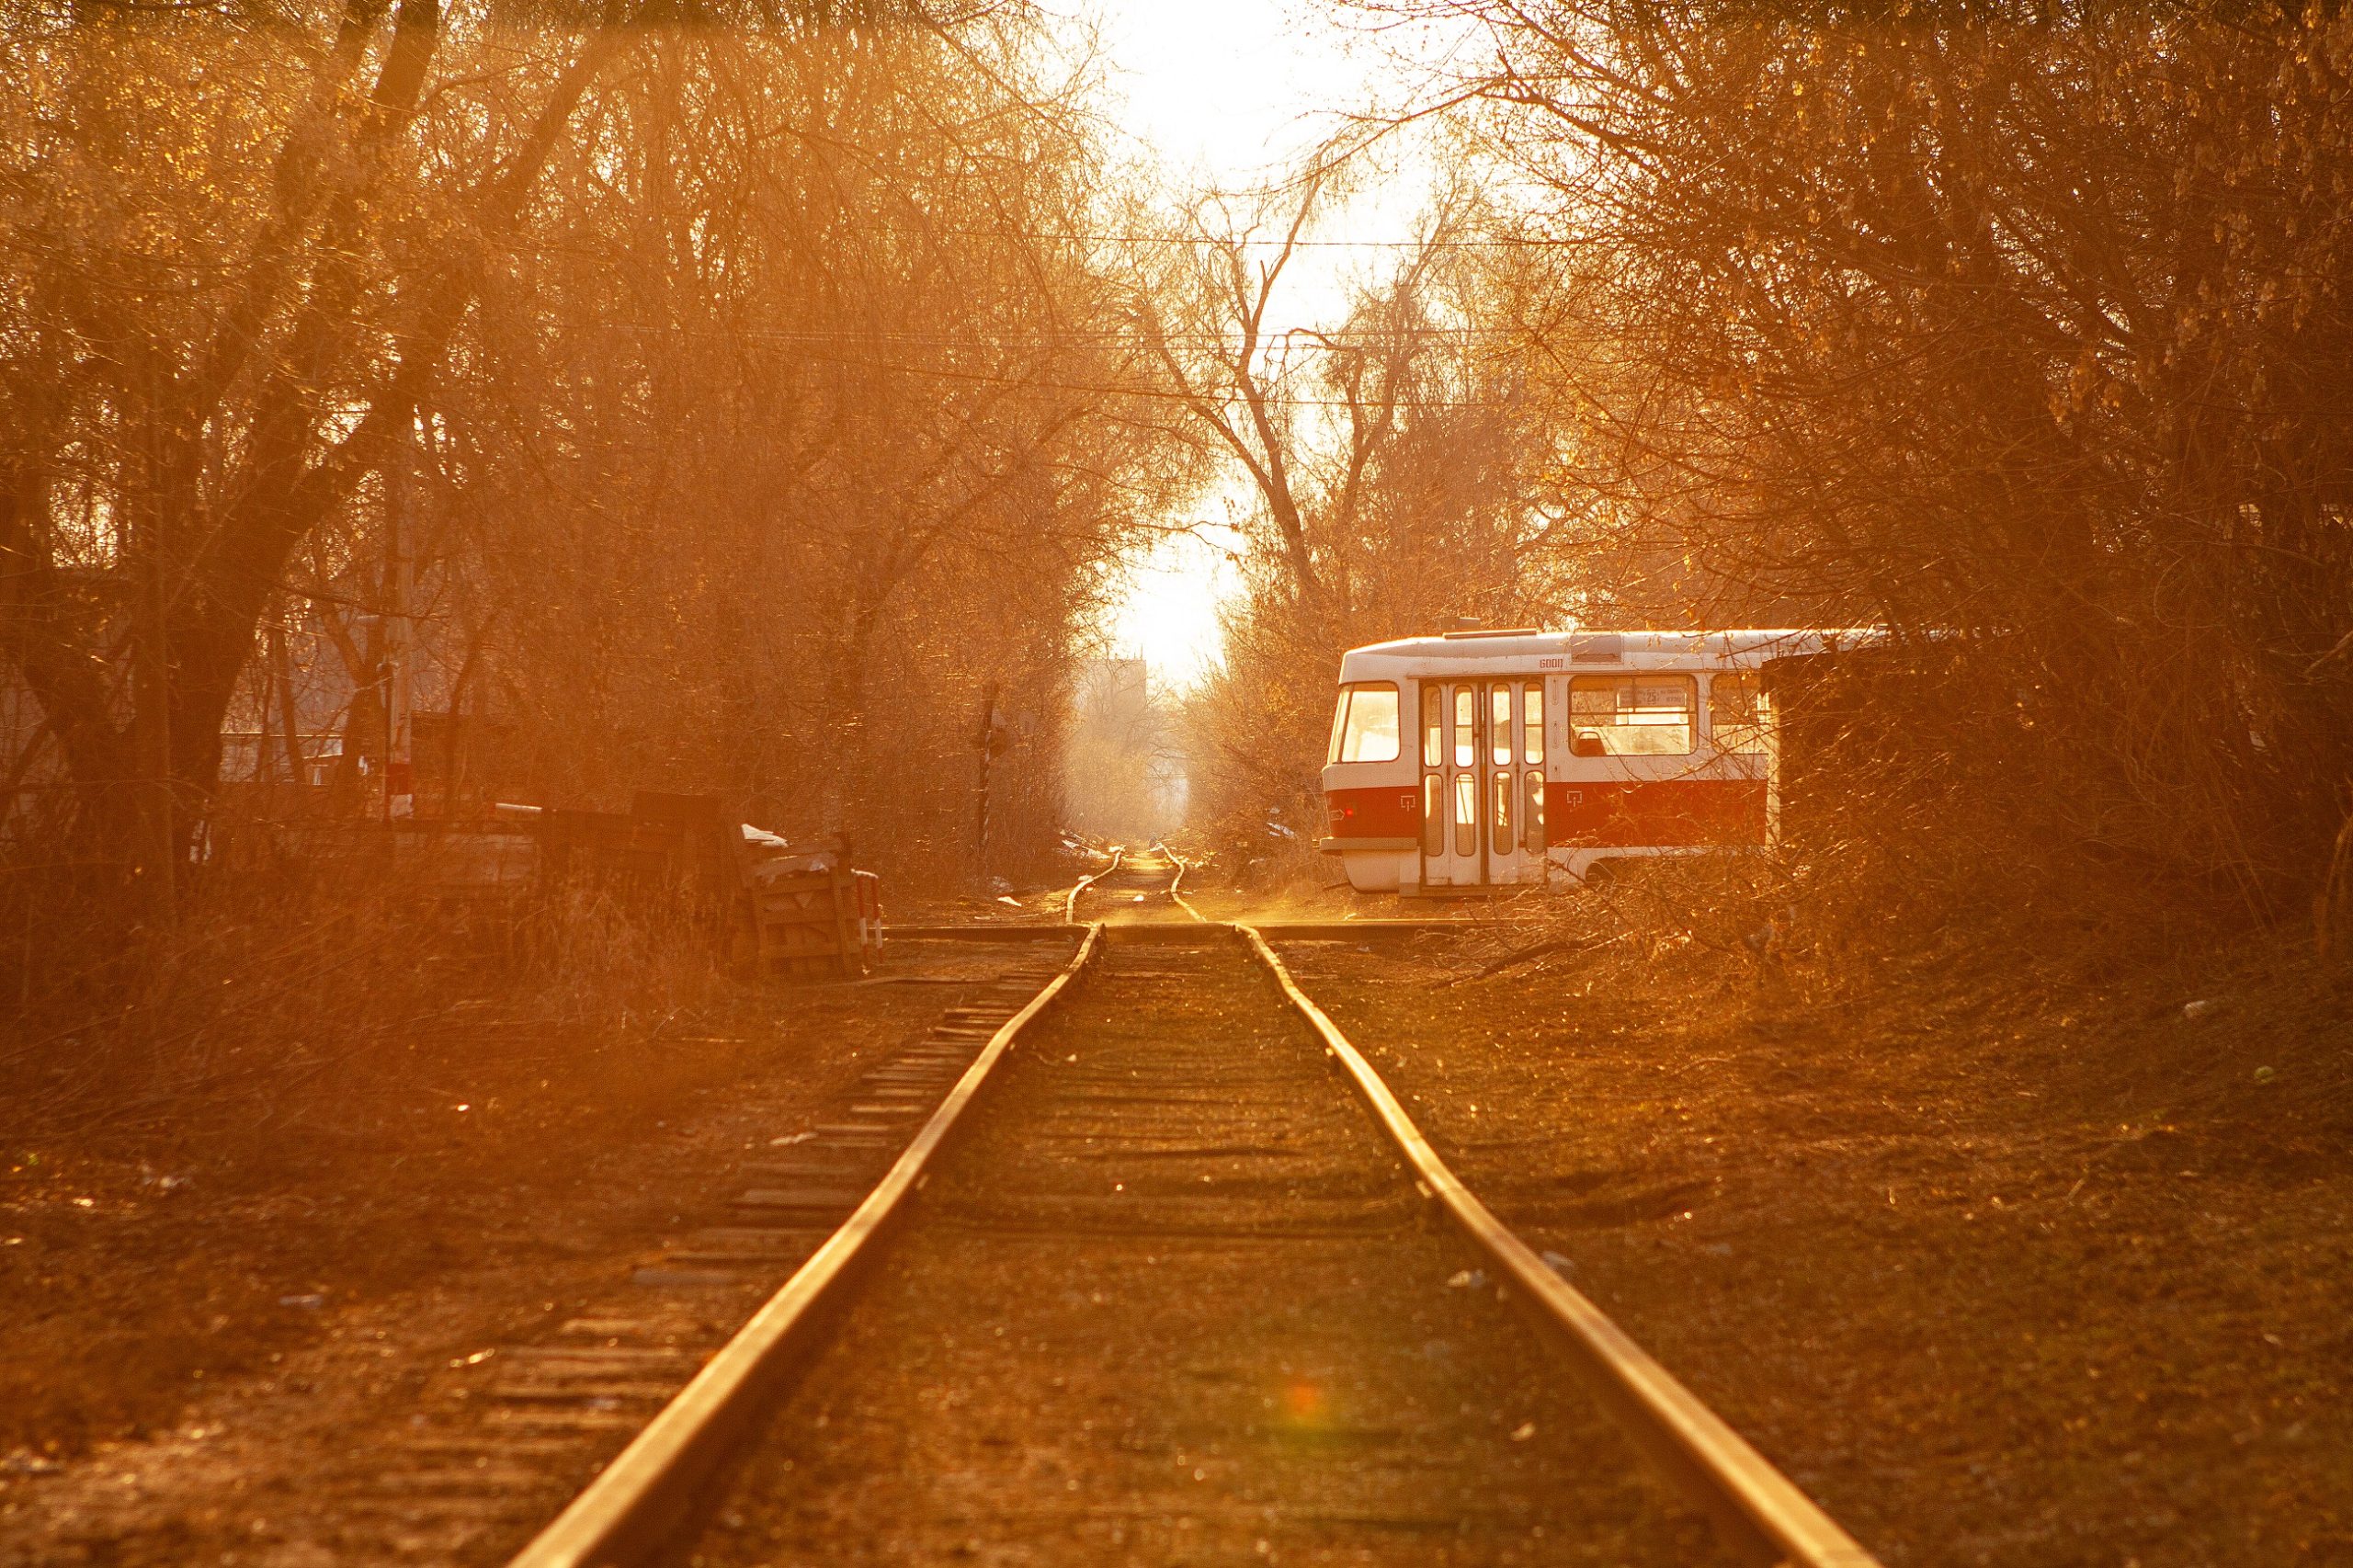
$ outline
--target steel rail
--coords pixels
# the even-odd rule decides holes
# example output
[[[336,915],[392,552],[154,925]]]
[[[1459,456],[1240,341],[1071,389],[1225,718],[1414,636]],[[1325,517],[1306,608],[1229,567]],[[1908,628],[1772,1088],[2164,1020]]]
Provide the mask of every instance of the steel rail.
[[[1080,880],[1073,888],[1068,895],[1065,907],[1064,924],[1074,924],[1076,920],[1075,913],[1079,898],[1096,882],[1119,871],[1123,864],[1126,852],[1125,846],[1115,847],[1110,865],[1101,870]]]
[[[1164,843],[1157,842],[1152,846],[1166,858],[1176,868],[1168,891],[1169,897],[1194,920],[1205,924],[1212,924],[1188,901],[1185,899],[1179,890],[1185,874],[1190,869],[1189,864]]]
[[[1373,1067],[1298,984],[1256,928],[1236,923],[1239,932],[1343,1069],[1426,1192],[1526,1295],[1548,1324],[1562,1332],[1582,1374],[1609,1412],[1676,1484],[1710,1515],[1726,1546],[1747,1562],[1797,1568],[1879,1568],[1878,1562],[1824,1511],[1583,1295],[1562,1279],[1474,1196],[1441,1160]]]
[[[665,1535],[689,1510],[697,1493],[742,1432],[770,1410],[769,1398],[820,1337],[827,1308],[839,1302],[855,1273],[903,1211],[930,1161],[1022,1029],[1043,1012],[1086,968],[1102,946],[1103,926],[1090,923],[1072,961],[994,1034],[875,1188],[827,1240],[566,1508],[510,1562],[510,1568],[588,1568],[644,1560],[661,1548]]]
[[[1381,938],[1453,934],[1483,929],[1479,923],[1457,918],[1382,918],[1361,920],[1272,920],[1259,923],[1257,927],[1272,940],[1370,941]],[[887,940],[930,940],[994,943],[1067,937],[1071,928],[1064,924],[1007,923],[972,925],[892,925],[884,927]],[[1185,906],[1206,923],[1222,924],[1202,915],[1186,900]]]

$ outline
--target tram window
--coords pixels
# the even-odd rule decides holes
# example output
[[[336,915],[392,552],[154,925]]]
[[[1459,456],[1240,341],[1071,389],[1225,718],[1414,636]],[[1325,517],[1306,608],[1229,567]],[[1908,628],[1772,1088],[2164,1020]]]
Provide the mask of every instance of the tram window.
[[[1569,724],[1579,739],[1588,734],[1599,739],[1604,756],[1681,756],[1692,751],[1696,710],[1696,686],[1691,676],[1676,675],[1600,675],[1571,677]]]
[[[1442,777],[1437,774],[1425,775],[1423,808],[1424,826],[1424,854],[1432,857],[1443,856],[1446,846],[1444,802],[1442,797]]]
[[[1471,773],[1457,773],[1453,778],[1453,807],[1455,851],[1460,857],[1478,854],[1476,776]]]
[[[1527,801],[1524,825],[1525,846],[1531,853],[1540,854],[1547,848],[1544,824],[1544,778],[1541,771],[1530,770],[1524,775]]]
[[[1513,737],[1512,688],[1506,684],[1490,687],[1489,742],[1492,766],[1507,767],[1512,761]]]
[[[1713,743],[1720,751],[1737,753],[1761,753],[1767,749],[1766,730],[1769,711],[1762,693],[1760,677],[1755,672],[1714,675],[1710,684],[1710,716]]]
[[[1395,761],[1401,755],[1399,692],[1393,684],[1370,683],[1350,686],[1343,691],[1343,703],[1336,724],[1334,760],[1346,763]]]
[[[1540,683],[1530,683],[1523,690],[1523,761],[1528,764],[1540,764],[1544,758],[1544,691]]]
[[[1476,697],[1474,689],[1469,687],[1459,687],[1454,689],[1453,740],[1454,767],[1465,768],[1472,767],[1475,761]]]
[[[1423,735],[1423,764],[1429,767],[1440,767],[1444,760],[1441,732],[1443,707],[1442,691],[1436,684],[1423,686],[1421,692]]]
[[[1493,821],[1492,833],[1495,854],[1509,856],[1514,850],[1513,812],[1515,791],[1513,777],[1508,771],[1497,771],[1493,776]]]

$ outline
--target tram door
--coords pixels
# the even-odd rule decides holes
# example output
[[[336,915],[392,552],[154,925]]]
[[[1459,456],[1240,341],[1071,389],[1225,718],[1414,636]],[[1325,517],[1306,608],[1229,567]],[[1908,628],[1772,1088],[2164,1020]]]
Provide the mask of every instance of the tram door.
[[[1421,689],[1423,886],[1470,887],[1542,880],[1545,839],[1543,831],[1544,689],[1541,679],[1424,683]]]

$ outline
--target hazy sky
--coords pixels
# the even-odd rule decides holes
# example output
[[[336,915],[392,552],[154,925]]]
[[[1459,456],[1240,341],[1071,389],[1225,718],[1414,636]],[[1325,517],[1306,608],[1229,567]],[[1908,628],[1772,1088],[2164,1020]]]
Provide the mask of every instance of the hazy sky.
[[[1337,128],[1339,114],[1365,105],[1386,77],[1377,52],[1332,21],[1333,6],[1282,0],[1094,0],[1125,129],[1164,165],[1172,182],[1240,187],[1262,178]],[[1220,551],[1210,546],[1177,542],[1141,568],[1110,631],[1122,650],[1143,653],[1162,680],[1188,681],[1216,656],[1216,605],[1232,577]],[[1300,273],[1287,303],[1294,320],[1320,314],[1337,295],[1337,280],[1369,253],[1322,249]],[[1407,234],[1413,206],[1360,200],[1319,233],[1325,238],[1392,239]],[[1209,495],[1196,513],[1215,521],[1225,516],[1226,500]]]
[[[1125,125],[1179,168],[1199,165],[1213,179],[1238,183],[1264,171],[1332,127],[1331,111],[1353,108],[1364,84],[1359,64],[1350,57],[1347,35],[1330,22],[1332,6],[1283,0],[1093,0],[1126,106]]]

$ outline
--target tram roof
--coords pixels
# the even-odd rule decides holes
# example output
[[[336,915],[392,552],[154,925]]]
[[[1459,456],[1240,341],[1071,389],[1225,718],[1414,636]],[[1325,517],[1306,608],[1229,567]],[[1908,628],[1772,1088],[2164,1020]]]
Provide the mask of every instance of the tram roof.
[[[1340,676],[1344,682],[1452,670],[1500,673],[1525,670],[1654,670],[1760,667],[1770,660],[1876,645],[1885,641],[1885,631],[1875,628],[1781,628],[1690,631],[1571,630],[1553,631],[1529,630],[1467,631],[1390,641],[1356,648],[1344,654]]]

